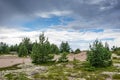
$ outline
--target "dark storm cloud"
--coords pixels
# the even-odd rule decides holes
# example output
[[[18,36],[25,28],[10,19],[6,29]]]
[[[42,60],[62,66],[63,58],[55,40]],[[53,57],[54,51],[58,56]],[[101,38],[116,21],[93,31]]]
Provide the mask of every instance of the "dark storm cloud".
[[[75,23],[69,23],[73,26],[70,26],[70,28],[76,29],[93,27],[94,28],[98,27],[105,28],[103,27],[110,28],[114,28],[112,27],[119,28],[120,23],[120,0],[0,0],[0,26],[10,26],[10,24],[19,21],[30,20],[30,19],[35,17],[35,13],[47,12],[55,10],[62,11],[70,11],[74,12],[70,15],[69,16],[74,18],[78,21],[75,21]],[[82,20],[83,22],[83,23],[81,22]],[[76,24],[78,25],[75,25]]]

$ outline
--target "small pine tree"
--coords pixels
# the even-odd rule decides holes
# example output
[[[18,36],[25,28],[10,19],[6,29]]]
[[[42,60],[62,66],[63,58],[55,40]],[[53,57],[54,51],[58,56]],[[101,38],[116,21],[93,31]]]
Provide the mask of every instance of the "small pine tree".
[[[26,37],[22,39],[22,44],[24,44],[28,51],[28,54],[30,54],[32,50],[32,44],[30,40],[31,39]]]
[[[90,44],[90,51],[88,51],[87,55],[87,59],[89,62],[91,66],[98,67],[103,67],[110,66],[112,63],[111,57],[111,53],[108,48],[109,47],[104,47],[102,43],[97,40],[96,39],[92,46]]]
[[[59,47],[58,49],[57,45],[53,44],[51,44],[51,53],[54,54],[58,54],[59,52]]]
[[[23,44],[21,44],[19,48],[19,51],[18,56],[21,57],[26,57],[28,55],[28,51],[25,45]]]
[[[53,56],[50,55],[50,51],[51,49],[50,44],[48,40],[48,39],[45,38],[44,33],[42,33],[41,35],[40,33],[39,39],[39,43],[35,42],[37,43],[34,43],[32,50],[31,56],[32,60],[32,62],[38,64],[45,63],[52,60]]]
[[[65,52],[69,53],[71,48],[70,47],[68,42],[62,42],[60,46],[60,51],[61,53]]]
[[[40,53],[39,50],[39,44],[36,42],[35,42],[32,48],[32,52],[31,55],[32,61],[33,63],[37,63],[37,62],[41,61],[39,57],[40,56],[42,56],[38,53]]]
[[[1,42],[0,43],[0,54],[8,54],[10,50],[9,46],[5,43]]]
[[[58,59],[58,62],[68,62],[67,53],[63,52],[65,53],[62,53],[61,57]]]
[[[74,53],[77,54],[81,52],[80,49],[76,49]]]

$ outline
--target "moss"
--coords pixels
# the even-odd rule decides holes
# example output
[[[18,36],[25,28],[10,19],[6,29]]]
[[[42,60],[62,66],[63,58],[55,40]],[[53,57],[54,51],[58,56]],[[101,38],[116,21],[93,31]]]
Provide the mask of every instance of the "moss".
[[[114,63],[120,63],[120,60],[113,60]]]
[[[6,74],[5,76],[7,80],[32,80],[28,78],[27,78],[26,74],[22,73],[15,73],[17,74],[13,73],[8,73],[10,74]]]
[[[120,79],[120,74],[115,74],[111,77],[114,79]]]
[[[100,74],[99,77],[109,78],[110,76],[111,75],[105,74]]]
[[[35,74],[33,77],[35,80],[44,79],[46,80],[47,78],[48,77],[44,74]]]
[[[69,80],[67,78],[64,74],[65,73],[61,74],[59,72],[57,73],[50,73],[48,74],[48,78],[52,80],[63,80],[61,79],[65,80]]]
[[[10,73],[8,74],[5,75],[5,76],[7,80],[11,80],[17,75]]]

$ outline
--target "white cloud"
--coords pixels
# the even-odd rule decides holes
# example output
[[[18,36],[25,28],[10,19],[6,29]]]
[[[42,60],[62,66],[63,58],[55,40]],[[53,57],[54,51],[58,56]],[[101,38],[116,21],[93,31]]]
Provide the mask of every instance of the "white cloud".
[[[51,18],[53,16],[63,16],[73,13],[70,11],[61,11],[55,10],[53,11],[45,12],[35,13],[35,15],[43,18]]]
[[[83,50],[84,49],[88,49],[89,45],[90,44],[97,38],[102,40],[102,42],[103,42],[107,41],[109,44],[111,48],[113,45],[118,46],[120,46],[120,36],[119,38],[120,32],[109,29],[110,30],[104,30],[104,32],[97,32],[99,33],[87,31],[85,32],[71,31],[73,32],[63,30],[59,31],[61,30],[50,29],[46,29],[45,32],[45,36],[47,36],[48,37],[50,42],[53,43],[57,44],[59,46],[62,40],[63,41],[68,41],[73,49],[79,48]],[[27,31],[15,29],[1,28],[0,37],[0,42],[4,42],[11,45],[12,44],[20,43],[23,37],[29,37],[33,43],[35,40],[39,40],[38,39],[39,34],[43,31],[41,30],[31,31]],[[107,40],[107,38],[114,38],[114,40]]]

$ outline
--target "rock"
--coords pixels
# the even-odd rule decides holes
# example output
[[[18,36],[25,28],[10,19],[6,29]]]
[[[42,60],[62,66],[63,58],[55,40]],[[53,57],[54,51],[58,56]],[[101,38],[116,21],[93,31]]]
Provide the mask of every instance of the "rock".
[[[87,80],[84,78],[80,78],[68,77],[69,80]]]
[[[77,73],[73,73],[69,76],[74,77],[78,76],[77,75]]]
[[[73,65],[71,64],[67,64],[66,67],[69,68],[73,68]]]
[[[78,78],[75,80],[87,80],[84,78]]]
[[[32,71],[30,75],[35,75],[40,73],[37,71]]]
[[[23,63],[25,64],[21,64],[17,66],[25,69],[26,68],[30,68],[35,66],[31,63]]]
[[[43,66],[42,66],[35,67],[35,70],[42,71],[46,71],[47,69],[47,68]]]
[[[58,64],[55,66],[59,66],[57,67],[62,66],[62,64]]]
[[[115,65],[113,66],[120,67],[120,64],[112,64]]]

